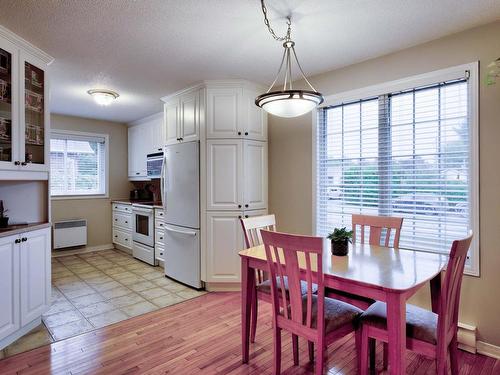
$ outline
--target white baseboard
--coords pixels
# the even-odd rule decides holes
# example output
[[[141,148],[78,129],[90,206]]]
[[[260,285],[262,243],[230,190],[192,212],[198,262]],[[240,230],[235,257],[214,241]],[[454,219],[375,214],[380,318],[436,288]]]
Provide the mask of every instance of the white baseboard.
[[[241,283],[205,283],[205,289],[210,292],[230,292],[241,291]]]
[[[476,334],[477,330],[475,326],[473,326],[458,322],[458,331],[457,336],[459,349],[461,349],[471,353],[476,353]]]
[[[89,246],[81,248],[70,250],[62,250],[52,251],[52,257],[60,257],[64,256],[80,254],[92,252],[99,251],[114,249],[114,245],[111,243],[107,244],[94,246]]]
[[[479,341],[477,341],[477,353],[479,353],[496,359],[500,359],[500,347],[485,342]]]

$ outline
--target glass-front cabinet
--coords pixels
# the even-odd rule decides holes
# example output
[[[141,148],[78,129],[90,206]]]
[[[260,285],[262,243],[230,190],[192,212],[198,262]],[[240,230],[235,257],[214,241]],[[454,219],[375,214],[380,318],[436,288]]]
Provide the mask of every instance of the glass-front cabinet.
[[[48,172],[49,166],[48,160],[49,130],[48,91],[46,66],[51,60],[43,60],[47,56],[40,51],[27,52],[23,45],[18,45],[2,37],[0,29],[0,170],[35,171]]]
[[[47,170],[48,146],[50,144],[47,132],[47,124],[48,122],[46,101],[48,92],[46,85],[46,74],[44,64],[22,53],[21,54],[21,59],[23,90],[20,118],[22,138],[20,159],[22,168],[30,170]]]
[[[13,164],[14,151],[18,145],[14,145],[14,140],[16,135],[13,131],[13,127],[16,99],[15,83],[13,78],[16,65],[15,57],[17,57],[15,47],[9,43],[0,41],[0,165],[6,165]]]

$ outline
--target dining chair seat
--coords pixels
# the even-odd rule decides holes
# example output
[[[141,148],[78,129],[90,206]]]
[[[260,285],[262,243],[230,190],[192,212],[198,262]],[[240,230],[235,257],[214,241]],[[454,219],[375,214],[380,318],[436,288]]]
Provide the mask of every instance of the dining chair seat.
[[[430,311],[411,304],[406,304],[406,329],[407,337],[409,337],[435,345],[437,344],[437,333],[438,315]],[[378,301],[373,304],[361,315],[360,319],[362,323],[385,330],[387,329],[387,314],[386,303]]]
[[[324,308],[325,332],[326,334],[340,328],[349,323],[352,324],[355,330],[358,319],[363,312],[364,311],[350,304],[332,298],[324,297]],[[312,313],[311,328],[317,328],[317,317],[318,295],[312,295]],[[307,294],[302,297],[303,322],[305,322],[307,317]],[[289,307],[289,311],[291,312],[291,308]]]
[[[271,280],[268,279],[257,285],[257,291],[271,295]],[[307,294],[307,284],[304,280],[300,282],[300,286],[301,294],[303,295]],[[282,279],[284,279],[284,287],[286,292],[288,293],[289,289],[288,280],[286,276]],[[317,284],[312,284],[312,292],[315,293],[317,292],[318,288]],[[278,276],[277,278],[277,284],[278,288],[281,288],[280,278]]]

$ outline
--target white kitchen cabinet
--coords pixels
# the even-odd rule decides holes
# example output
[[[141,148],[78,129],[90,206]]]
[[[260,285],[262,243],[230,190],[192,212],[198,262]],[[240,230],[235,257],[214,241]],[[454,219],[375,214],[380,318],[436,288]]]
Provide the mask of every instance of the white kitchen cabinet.
[[[164,104],[164,109],[165,129],[166,133],[165,138],[165,144],[168,145],[175,144],[179,142],[180,124],[180,103],[178,98],[174,98]]]
[[[166,127],[166,145],[175,144],[181,142],[188,142],[198,140],[200,135],[201,112],[200,114],[201,100],[200,96],[202,91],[198,89],[185,92],[177,97],[176,97],[165,103],[164,107]]]
[[[159,113],[161,114],[156,115],[154,120],[151,124],[151,149],[146,153],[150,154],[153,153],[162,152],[165,140],[165,129],[163,117],[163,113]]]
[[[267,208],[268,192],[268,169],[267,164],[268,160],[267,155],[267,142],[253,141],[245,140],[243,143],[243,161],[244,165],[243,169],[244,173],[243,180],[243,200],[245,209],[262,209]]]
[[[206,246],[207,254],[207,282],[227,283],[230,282],[240,282],[240,260],[238,252],[245,248],[244,235],[240,221],[241,218],[245,217],[265,215],[267,210],[254,210],[256,211],[214,212],[207,212],[207,242]]]
[[[126,251],[131,253],[133,239],[132,238],[132,232],[133,226],[132,217],[132,208],[130,204],[121,203],[117,202],[112,202],[112,228],[113,244],[118,248]]]
[[[2,63],[0,70],[0,170],[49,172],[50,121],[49,102],[49,90],[47,65],[54,60],[43,52],[32,46],[0,26],[0,55]],[[44,178],[48,178],[47,172]]]
[[[128,152],[129,172],[128,170],[129,179],[134,180],[142,180],[147,179],[147,154],[152,152],[153,148],[152,140],[153,136],[153,128],[148,124],[141,124],[128,127]]]
[[[2,260],[0,267],[0,284],[2,288],[0,295],[0,349],[10,344],[35,326],[40,321],[41,317],[50,307],[51,301],[51,228],[44,228],[0,238],[0,256]]]
[[[255,98],[261,93],[249,90],[244,90],[244,116],[243,123],[245,126],[243,130],[243,134],[245,139],[267,141],[267,112],[264,111],[255,104]]]
[[[242,100],[243,90],[240,88],[215,88],[209,87],[207,90],[207,125],[206,130],[207,138],[240,138],[243,134],[242,123],[243,115],[242,110],[243,104]]]
[[[0,263],[0,283],[2,290],[0,294],[0,341],[12,334],[20,328],[19,299],[20,290],[19,287],[19,244],[14,242],[20,239],[18,235],[0,238],[0,259],[3,259]]]
[[[237,210],[243,208],[243,149],[241,140],[220,139],[222,140],[207,140],[207,210]]]
[[[21,325],[27,324],[39,317],[50,308],[51,285],[50,281],[51,277],[51,251],[50,228],[25,233],[21,235],[20,258],[20,268],[21,272],[20,287],[20,293],[21,299],[20,303],[21,321]]]
[[[231,139],[207,140],[207,210],[228,210],[251,209],[262,209],[267,207],[267,142]]]

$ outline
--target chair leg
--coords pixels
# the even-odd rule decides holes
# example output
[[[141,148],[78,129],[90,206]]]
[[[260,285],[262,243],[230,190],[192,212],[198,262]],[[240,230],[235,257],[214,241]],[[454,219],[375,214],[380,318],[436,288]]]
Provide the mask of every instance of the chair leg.
[[[253,343],[255,342],[256,332],[257,326],[258,306],[258,300],[256,291],[254,288],[251,304],[252,302],[251,313],[251,323],[250,338],[250,342]]]
[[[458,375],[459,371],[458,360],[458,349],[457,336],[455,335],[451,342],[449,347],[450,353],[450,363],[451,371],[452,375]]]
[[[366,328],[361,326],[360,331],[361,329],[360,338],[360,357],[358,362],[360,366],[359,370],[358,368],[358,373],[361,375],[368,375],[368,344],[369,346],[368,339],[368,332]]]
[[[360,372],[361,366],[361,360],[362,340],[361,333],[362,331],[360,327],[355,331],[355,342],[356,354],[358,373]]]
[[[439,375],[447,375],[448,372],[447,367],[447,352],[445,351],[443,352],[439,352],[437,353],[436,364],[436,374]]]
[[[325,363],[325,344],[324,337],[318,341],[316,351],[316,365],[315,374],[318,375],[322,375]]]
[[[314,361],[314,342],[310,341],[308,341],[308,346],[309,360],[312,364]]]
[[[295,366],[299,365],[299,351],[298,340],[298,336],[292,334],[292,339],[293,357],[293,362]]]
[[[383,345],[383,369],[386,370],[387,370],[388,366],[388,343],[384,342]]]
[[[273,329],[274,353],[274,373],[275,375],[279,375],[281,372],[281,328],[278,328],[276,325]]]

